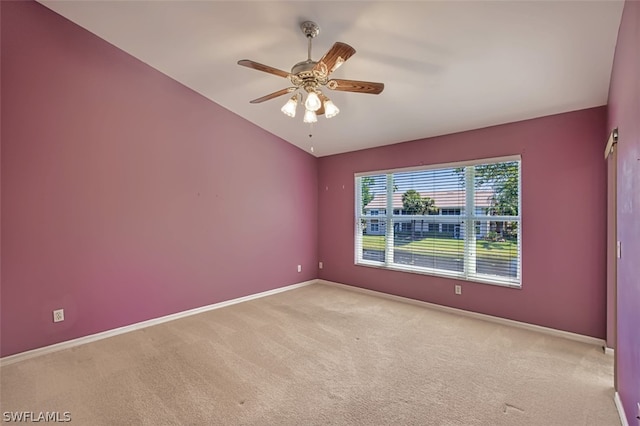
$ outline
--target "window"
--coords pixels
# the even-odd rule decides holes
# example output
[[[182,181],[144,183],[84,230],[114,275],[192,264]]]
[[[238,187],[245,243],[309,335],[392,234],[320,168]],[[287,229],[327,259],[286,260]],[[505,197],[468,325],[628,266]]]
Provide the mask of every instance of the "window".
[[[356,205],[355,264],[394,269],[516,287],[521,287],[521,230],[520,157],[506,157],[502,158],[355,175]],[[381,212],[375,219],[368,218],[366,211]]]
[[[446,223],[442,225],[442,232],[447,233],[451,233],[452,235],[455,231],[457,225],[459,228],[459,225],[458,225]]]
[[[442,209],[440,210],[442,215],[461,215],[461,209],[459,208],[448,208],[446,209]]]

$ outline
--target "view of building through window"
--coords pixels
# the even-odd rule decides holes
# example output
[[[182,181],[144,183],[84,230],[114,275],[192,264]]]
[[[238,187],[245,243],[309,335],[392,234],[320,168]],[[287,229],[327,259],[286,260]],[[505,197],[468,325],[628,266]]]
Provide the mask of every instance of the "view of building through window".
[[[520,200],[520,158],[510,158],[426,168],[356,176],[357,197],[356,202],[356,263],[425,273],[442,274],[452,277],[519,286],[521,281]]]

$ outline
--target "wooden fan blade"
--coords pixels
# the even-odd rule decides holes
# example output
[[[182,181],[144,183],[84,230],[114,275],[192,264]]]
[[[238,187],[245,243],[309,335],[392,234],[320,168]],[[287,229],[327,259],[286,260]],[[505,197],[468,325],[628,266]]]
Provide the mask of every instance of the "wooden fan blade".
[[[384,84],[382,83],[361,81],[352,80],[332,79],[326,85],[329,89],[339,91],[353,92],[373,94],[378,94],[382,92],[384,88]]]
[[[354,54],[357,53],[355,49],[345,43],[340,42],[336,42],[314,67],[314,71],[322,71],[325,66],[327,75],[328,75],[336,69]]]
[[[298,88],[294,87],[289,87],[272,93],[256,99],[255,99],[249,102],[253,104],[254,104],[263,102],[295,91]]]
[[[288,78],[290,75],[290,73],[281,70],[262,64],[249,60],[245,59],[238,61],[238,65],[244,66],[250,68],[260,71],[276,75],[281,77]]]

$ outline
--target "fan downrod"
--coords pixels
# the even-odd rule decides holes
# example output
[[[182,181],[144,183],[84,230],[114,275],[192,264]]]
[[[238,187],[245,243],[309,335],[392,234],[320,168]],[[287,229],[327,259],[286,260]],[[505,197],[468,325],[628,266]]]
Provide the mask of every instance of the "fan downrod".
[[[310,21],[306,21],[302,23],[301,23],[300,27],[303,33],[308,38],[312,38],[316,37],[319,33],[320,31],[320,27],[314,22]]]

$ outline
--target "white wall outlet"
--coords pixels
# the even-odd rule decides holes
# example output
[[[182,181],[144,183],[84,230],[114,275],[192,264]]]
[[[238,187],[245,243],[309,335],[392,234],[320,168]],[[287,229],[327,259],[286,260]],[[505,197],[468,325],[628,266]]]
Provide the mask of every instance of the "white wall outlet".
[[[60,322],[64,321],[64,309],[53,310],[53,322]]]
[[[461,285],[455,285],[455,289],[454,287],[455,293],[457,295],[461,295],[462,293],[462,289]]]
[[[323,269],[323,262],[320,261],[319,264],[319,269]]]
[[[301,272],[302,271],[302,267],[303,266],[299,265],[297,267],[297,272]]]

